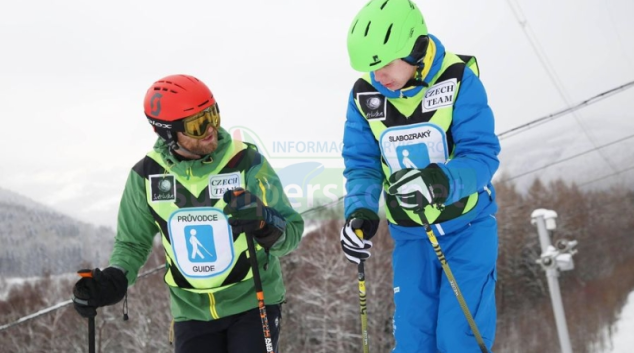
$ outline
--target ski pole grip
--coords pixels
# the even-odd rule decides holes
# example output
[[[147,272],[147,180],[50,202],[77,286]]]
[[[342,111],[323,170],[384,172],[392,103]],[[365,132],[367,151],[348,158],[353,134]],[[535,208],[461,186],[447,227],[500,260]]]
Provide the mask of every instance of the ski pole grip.
[[[91,278],[93,277],[92,270],[90,269],[84,269],[77,271],[78,275],[83,278]]]
[[[363,224],[363,220],[361,219],[356,218],[351,221],[351,227],[354,231],[357,236],[361,239],[363,239],[363,233],[361,229],[361,228]]]

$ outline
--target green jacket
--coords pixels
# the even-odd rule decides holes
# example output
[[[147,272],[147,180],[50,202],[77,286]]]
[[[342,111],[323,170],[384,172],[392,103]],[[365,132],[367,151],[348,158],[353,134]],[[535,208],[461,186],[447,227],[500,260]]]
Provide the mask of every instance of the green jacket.
[[[257,245],[257,256],[266,304],[278,304],[285,300],[285,291],[278,257],[288,254],[298,247],[303,231],[304,223],[300,215],[291,207],[278,177],[266,159],[252,146],[233,139],[223,128],[218,131],[218,148],[213,153],[198,160],[180,161],[173,157],[160,137],[151,152],[134,166],[128,177],[120,205],[116,238],[109,265],[125,268],[130,286],[135,283],[139,270],[146,261],[152,249],[154,235],[160,234],[166,253],[166,268],[165,279],[170,291],[172,315],[176,321],[195,320],[207,321],[239,313],[258,307],[251,270],[248,265],[245,235],[233,236],[233,248],[229,253],[236,254],[224,277],[219,276],[209,287],[196,287],[196,279],[187,282],[173,259],[179,257],[172,247],[171,220],[170,214],[208,207],[213,207],[221,210],[224,205],[221,197],[212,195],[223,191],[214,189],[212,180],[218,180],[219,175],[239,175],[242,186],[279,212],[287,220],[286,231],[267,253]],[[166,177],[176,185],[161,195],[155,178]]]

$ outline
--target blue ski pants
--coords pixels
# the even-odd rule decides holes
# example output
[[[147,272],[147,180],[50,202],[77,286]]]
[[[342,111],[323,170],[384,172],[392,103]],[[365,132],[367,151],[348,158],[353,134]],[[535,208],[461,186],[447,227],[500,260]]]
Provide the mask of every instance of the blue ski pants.
[[[395,241],[393,256],[394,290],[395,311],[393,324],[396,344],[393,353],[481,353],[480,349],[448,280],[423,228],[419,227],[401,227],[390,224],[390,232]],[[459,231],[441,236],[435,234],[451,270],[489,351],[493,344],[496,327],[496,306],[495,301],[496,265],[498,249],[497,221],[491,214],[474,221]]]

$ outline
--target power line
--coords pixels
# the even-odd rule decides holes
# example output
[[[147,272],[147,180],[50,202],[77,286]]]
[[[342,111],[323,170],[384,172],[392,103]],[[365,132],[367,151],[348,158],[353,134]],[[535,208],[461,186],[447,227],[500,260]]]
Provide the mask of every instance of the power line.
[[[585,151],[551,163],[545,165],[516,175],[505,179],[501,180],[501,182],[505,182],[530,174],[564,162],[584,155],[598,150],[624,141],[634,137],[634,134],[627,136],[622,138],[600,146]]]
[[[579,187],[583,187],[596,182],[606,179],[611,177],[634,169],[634,165],[629,167],[602,177],[595,179],[579,184]]]
[[[553,120],[566,114],[598,102],[620,92],[628,89],[634,87],[634,81],[631,81],[624,84],[602,92],[583,101],[575,105],[558,111],[524,124],[503,132],[497,135],[500,140],[505,139],[503,138],[514,136],[529,129]]]
[[[553,120],[570,112],[596,103],[613,95],[634,87],[634,80],[624,84],[602,92],[583,101],[573,106],[550,114],[544,117],[536,119],[530,122],[506,131],[497,135],[500,140],[504,138],[516,135],[526,131],[529,129]],[[507,178],[501,181],[509,181],[535,172],[586,154],[596,151],[614,144],[622,142],[633,137],[634,135],[630,135],[620,139],[600,146],[596,146],[591,149],[566,158],[520,174]],[[578,186],[584,186],[624,172],[630,169],[619,171],[613,168],[614,173],[598,179],[589,181]],[[600,153],[601,157],[605,159],[604,155]]]
[[[568,108],[572,107],[572,103],[566,90],[549,60],[544,49],[541,46],[537,37],[533,32],[521,7],[518,0],[507,0],[507,2],[511,8],[511,9],[539,60],[562,99]],[[595,148],[597,145],[592,136],[588,133],[587,129],[577,115],[573,109],[571,113],[586,136]],[[604,161],[614,172],[616,169],[605,156],[602,155]],[[516,5],[514,7],[512,2]]]
[[[19,324],[26,322],[46,314],[50,312],[55,311],[64,307],[72,303],[72,300],[68,300],[63,302],[56,304],[52,306],[31,314],[21,318],[11,323],[0,326],[0,332],[1,332]]]
[[[31,314],[23,317],[13,322],[0,326],[0,332],[4,331],[14,326],[27,322],[44,315],[62,308],[72,304],[72,300],[66,300]],[[147,271],[139,275],[138,278],[140,279],[150,275],[160,270],[165,268],[165,265],[162,265]]]

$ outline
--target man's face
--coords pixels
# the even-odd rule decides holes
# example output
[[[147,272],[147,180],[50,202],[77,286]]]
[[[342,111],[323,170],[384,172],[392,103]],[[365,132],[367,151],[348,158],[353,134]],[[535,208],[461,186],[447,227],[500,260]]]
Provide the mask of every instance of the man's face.
[[[195,139],[187,136],[181,132],[177,132],[177,140],[179,145],[195,154],[202,156],[209,154],[216,150],[218,146],[218,132],[213,126],[209,125],[207,128],[207,132],[205,137],[201,139]]]
[[[375,79],[384,86],[390,90],[395,91],[403,88],[408,81],[413,77],[416,67],[411,65],[400,59],[396,59],[385,66],[378,70],[374,71]]]

